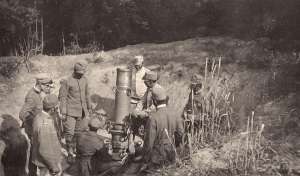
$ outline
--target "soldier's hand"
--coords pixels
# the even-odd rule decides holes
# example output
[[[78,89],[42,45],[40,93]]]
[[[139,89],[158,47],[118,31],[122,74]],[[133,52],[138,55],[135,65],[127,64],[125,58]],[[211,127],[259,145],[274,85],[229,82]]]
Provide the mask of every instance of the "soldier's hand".
[[[56,110],[57,110],[57,114],[59,118],[59,119],[64,120],[66,119],[66,115],[61,113],[60,109],[57,107]]]
[[[65,115],[60,115],[59,118],[63,121],[65,121],[67,118],[67,116]]]
[[[149,116],[149,112],[145,110],[146,111],[141,111],[139,115],[139,117],[144,118],[145,118]]]

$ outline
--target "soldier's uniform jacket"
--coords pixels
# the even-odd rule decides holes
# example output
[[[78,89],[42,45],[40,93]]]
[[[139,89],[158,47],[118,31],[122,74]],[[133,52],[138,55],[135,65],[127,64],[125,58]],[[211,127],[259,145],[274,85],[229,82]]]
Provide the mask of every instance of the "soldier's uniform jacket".
[[[32,128],[33,120],[37,114],[41,112],[42,110],[42,101],[41,92],[35,88],[32,88],[27,94],[25,98],[25,102],[19,114],[19,117],[20,119],[23,123],[23,125],[28,136],[31,137],[32,132]]]
[[[45,167],[53,171],[59,171],[59,165],[61,161],[62,157],[61,156],[61,147],[57,134],[53,118],[47,113],[43,111],[37,115],[34,121],[33,126],[33,132],[32,153],[32,161],[36,166],[41,167]]]
[[[91,156],[93,155],[102,148],[104,147],[104,139],[95,132],[90,131],[86,131],[86,132],[79,134],[77,141],[77,154],[80,156]]]
[[[184,110],[187,114],[190,121],[191,119],[192,118],[188,116],[194,115],[195,120],[200,120],[200,117],[202,113],[205,113],[210,111],[210,108],[212,108],[212,102],[210,101],[205,100],[202,94],[201,93],[193,96],[193,99],[191,92],[190,92],[188,101],[184,108]],[[209,100],[210,100],[210,98],[206,98]]]
[[[162,108],[158,108],[156,112],[150,114],[151,118],[149,118],[146,127],[146,132],[144,144],[144,158],[145,162],[150,163],[148,162],[158,165],[171,163],[175,161],[175,152],[172,146],[171,140],[173,142],[175,132],[182,134],[183,132],[183,127],[181,123],[179,117],[178,119],[169,114],[170,109],[166,107]]]
[[[88,110],[89,110],[91,106],[90,101],[89,89],[88,84],[86,77],[81,77],[83,78],[77,79],[72,76],[73,77],[70,77],[66,80],[62,80],[61,82],[61,86],[59,91],[60,109],[62,114],[74,117],[82,117],[83,111],[85,115],[88,115]]]
[[[80,174],[84,176],[88,176],[94,174],[96,171],[97,164],[96,161],[93,161],[93,156],[95,156],[96,152],[97,152],[104,148],[104,139],[95,132],[89,131],[79,134],[77,141],[77,153],[79,160]]]
[[[165,90],[162,86],[157,83],[156,83],[153,88],[147,88],[147,90],[144,95],[140,102],[138,103],[136,108],[135,111],[140,112],[144,110],[146,110],[150,112],[153,111],[151,112],[155,111],[155,106],[153,104],[153,98],[154,100],[156,95],[155,92],[164,92],[166,95]]]

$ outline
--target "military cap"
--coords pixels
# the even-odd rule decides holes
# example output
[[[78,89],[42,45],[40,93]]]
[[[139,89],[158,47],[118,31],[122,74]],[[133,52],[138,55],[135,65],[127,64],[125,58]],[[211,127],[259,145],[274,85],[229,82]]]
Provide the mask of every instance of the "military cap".
[[[191,82],[194,83],[201,83],[202,80],[202,76],[198,74],[195,74],[191,76]]]
[[[134,65],[142,65],[144,61],[144,59],[142,55],[138,55],[133,58],[135,58],[134,63]]]
[[[98,128],[103,128],[104,124],[105,124],[104,120],[100,120],[99,118],[93,117],[95,118],[91,118],[89,121],[88,125],[90,129],[95,130],[100,129]]]
[[[153,99],[155,99],[157,101],[166,100],[167,98],[166,90],[158,84],[157,84],[153,87],[152,92]]]
[[[148,73],[147,71],[143,78],[143,80],[148,80],[157,81],[158,80],[158,76],[157,72],[152,71],[148,71]]]
[[[107,112],[103,109],[102,108],[95,111],[96,115],[97,114],[106,116],[107,114]]]
[[[35,76],[36,80],[37,83],[44,84],[53,84],[53,81],[50,75],[46,73],[40,73]]]
[[[58,105],[58,101],[59,103],[57,96],[53,94],[49,94],[51,95],[47,95],[43,100],[43,108],[45,109],[49,109],[53,108]]]
[[[88,64],[86,61],[80,61],[74,64],[74,72],[84,74],[86,72]]]

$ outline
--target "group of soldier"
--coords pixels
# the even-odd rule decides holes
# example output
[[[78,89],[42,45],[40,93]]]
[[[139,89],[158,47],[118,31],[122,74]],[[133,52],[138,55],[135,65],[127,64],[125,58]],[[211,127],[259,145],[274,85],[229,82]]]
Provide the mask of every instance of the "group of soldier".
[[[85,61],[75,62],[73,74],[60,82],[59,96],[50,93],[53,86],[53,81],[49,75],[45,74],[41,74],[36,77],[36,84],[30,89],[25,98],[24,104],[18,116],[22,122],[20,130],[24,129],[27,139],[28,149],[25,169],[14,175],[19,176],[28,175],[32,176],[61,175],[63,171],[62,162],[62,150],[66,148],[66,156],[68,163],[78,163],[78,171],[80,176],[90,176],[110,169],[114,166],[120,166],[115,162],[110,162],[110,148],[107,144],[106,139],[96,132],[100,129],[104,129],[106,123],[103,118],[91,117],[92,107],[90,100],[89,87],[87,79],[85,75],[88,65]],[[134,57],[134,62],[136,81],[136,91],[132,101],[135,106],[131,113],[134,118],[143,120],[144,129],[145,133],[142,136],[144,143],[140,150],[138,164],[140,162],[139,173],[149,169],[157,169],[164,165],[168,165],[175,162],[176,154],[176,147],[174,143],[174,136],[182,136],[184,130],[182,120],[177,118],[171,114],[172,110],[168,103],[169,98],[164,88],[158,83],[159,77],[158,73],[145,68],[143,64],[144,60],[143,56],[139,55]],[[132,146],[128,148],[130,155],[136,151]],[[12,174],[4,171],[5,176],[15,176]],[[10,163],[12,168],[15,161]],[[0,150],[1,148],[1,135],[0,137]],[[63,125],[63,132],[60,131]],[[0,156],[4,153],[0,151]]]

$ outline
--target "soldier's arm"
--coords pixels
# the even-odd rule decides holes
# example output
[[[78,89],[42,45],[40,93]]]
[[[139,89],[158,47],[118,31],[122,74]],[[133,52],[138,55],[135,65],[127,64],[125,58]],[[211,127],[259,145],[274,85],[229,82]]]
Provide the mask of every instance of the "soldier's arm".
[[[148,114],[147,110],[144,110],[144,104],[146,100],[147,94],[145,93],[144,95],[139,102],[138,102],[136,107],[133,111],[133,112],[135,115],[143,118],[148,116]]]
[[[91,106],[90,94],[90,90],[87,79],[86,80],[86,86],[85,90],[86,98],[86,102],[88,110],[89,111],[92,109]]]
[[[57,140],[56,136],[56,132],[53,132],[53,128],[51,128],[51,125],[49,121],[48,124],[44,124],[39,128],[38,133],[39,149],[39,153],[44,163],[50,171],[55,173],[56,171],[58,174],[59,170],[60,172],[59,163],[55,162],[59,159],[57,158],[60,152],[61,151],[57,151],[54,149],[57,149],[54,143],[55,143],[55,140]]]
[[[0,140],[0,161],[1,161],[3,155],[5,150],[6,144],[5,145],[4,141]],[[4,168],[2,164],[2,162],[0,162],[0,174],[2,176],[2,175],[5,176],[4,173]]]
[[[96,150],[99,151],[104,147],[104,139],[102,137],[98,136],[97,141],[95,141]]]
[[[60,86],[61,84],[59,91],[59,96],[58,96],[60,103],[60,113],[64,115],[66,115],[67,111],[67,102],[68,88],[68,84],[67,80],[64,79],[60,81]]]
[[[32,100],[34,99],[30,97],[26,97],[25,100],[25,102],[19,114],[20,121],[21,119],[23,122],[27,120],[28,117],[35,115],[34,113],[34,109],[36,105],[34,100]]]

